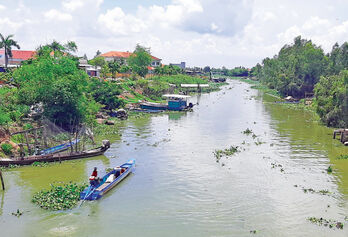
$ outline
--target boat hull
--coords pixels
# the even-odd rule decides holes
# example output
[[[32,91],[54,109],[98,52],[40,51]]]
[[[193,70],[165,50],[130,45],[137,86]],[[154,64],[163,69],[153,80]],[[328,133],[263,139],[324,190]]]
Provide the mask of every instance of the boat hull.
[[[0,166],[21,165],[30,165],[35,162],[58,162],[62,161],[69,160],[79,159],[92,157],[102,155],[110,147],[101,147],[99,148],[83,152],[69,154],[65,155],[57,154],[43,155],[26,157],[22,158],[4,159],[0,159]]]
[[[112,182],[107,184],[106,181],[108,177],[112,174],[115,174],[115,170],[112,171],[105,175],[99,185],[95,186],[97,187],[91,185],[85,189],[85,190],[80,193],[80,199],[83,200],[96,200],[101,198],[102,197],[124,179],[131,173],[134,172],[135,168],[135,160],[133,159],[131,160],[130,160],[126,163],[120,166],[122,168],[126,168],[126,171],[124,172],[120,175],[113,181]],[[104,187],[102,188],[99,187]]]

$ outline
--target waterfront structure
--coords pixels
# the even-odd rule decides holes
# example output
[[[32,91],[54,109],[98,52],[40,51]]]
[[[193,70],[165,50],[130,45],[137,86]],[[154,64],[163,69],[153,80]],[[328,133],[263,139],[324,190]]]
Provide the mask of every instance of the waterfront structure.
[[[25,61],[33,57],[36,53],[35,51],[19,50],[11,50],[12,52],[12,57],[8,57],[8,67],[19,67],[23,61]],[[0,67],[4,67],[5,65],[5,55],[4,50],[0,50]]]
[[[100,76],[100,72],[101,68],[100,66],[94,66],[87,63],[89,62],[85,59],[79,59],[79,68],[85,71],[89,76],[94,77],[98,77]]]
[[[112,51],[105,53],[100,55],[100,56],[105,58],[105,61],[109,62],[116,61],[120,63],[126,63],[127,60],[133,53],[126,51],[128,52],[113,51]],[[156,67],[161,66],[161,63],[162,59],[156,57],[151,55],[152,61],[150,66],[152,67]]]
[[[186,67],[186,62],[182,62],[179,64],[171,63],[168,65],[172,66],[176,66],[182,68],[180,69],[185,69]]]

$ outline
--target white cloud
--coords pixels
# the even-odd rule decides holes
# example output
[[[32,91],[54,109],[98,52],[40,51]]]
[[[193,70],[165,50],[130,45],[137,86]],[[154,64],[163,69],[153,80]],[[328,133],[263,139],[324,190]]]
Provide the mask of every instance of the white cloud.
[[[7,9],[6,8],[5,6],[1,5],[0,6],[0,11]]]
[[[84,7],[85,6],[89,6],[91,10],[92,9],[98,9],[99,7],[103,2],[103,0],[65,0],[62,2],[62,6],[63,6],[65,10],[71,11],[75,11],[76,10]]]
[[[326,51],[331,50],[332,45],[337,41],[341,44],[348,39],[348,16],[346,12],[348,2],[341,0],[306,1],[294,0],[283,0],[279,3],[275,4],[274,0],[183,0],[159,1],[151,5],[139,0],[137,6],[132,8],[121,7],[119,1],[105,1],[105,5],[102,0],[63,0],[58,4],[54,1],[48,1],[37,9],[33,4],[27,5],[28,0],[13,0],[6,3],[6,11],[1,11],[0,26],[0,32],[7,34],[15,34],[15,38],[24,49],[33,49],[41,44],[49,43],[54,39],[64,42],[68,40],[75,40],[79,47],[79,52],[94,56],[98,49],[104,52],[112,50],[127,50],[132,51],[137,43],[151,48],[153,55],[162,58],[164,63],[186,61],[189,65],[203,66],[207,65],[232,67],[241,65],[252,66],[266,57],[271,57],[278,52],[284,44],[290,44],[296,36],[300,35],[323,47]],[[42,15],[46,20],[42,21]]]
[[[48,19],[52,20],[65,21],[71,21],[72,19],[72,15],[71,15],[67,13],[61,12],[55,9],[52,9],[48,11],[49,12],[44,13],[44,16]]]

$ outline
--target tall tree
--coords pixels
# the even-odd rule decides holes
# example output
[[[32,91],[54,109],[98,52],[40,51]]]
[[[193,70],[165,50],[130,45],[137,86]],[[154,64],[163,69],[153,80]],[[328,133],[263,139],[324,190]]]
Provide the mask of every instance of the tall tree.
[[[76,53],[78,50],[78,48],[75,42],[73,41],[68,41],[64,46],[65,50],[68,52]]]
[[[148,65],[149,67],[152,61],[152,58],[150,54],[150,50],[138,44],[132,55],[128,58],[128,63],[129,65],[132,69],[135,72],[139,75],[143,77],[148,73]]]
[[[12,53],[12,46],[18,48],[16,49],[20,49],[20,47],[16,41],[12,39],[14,35],[9,35],[6,37],[4,37],[0,32],[0,48],[4,48],[5,64],[5,68],[7,68],[8,62],[8,58],[13,56]]]

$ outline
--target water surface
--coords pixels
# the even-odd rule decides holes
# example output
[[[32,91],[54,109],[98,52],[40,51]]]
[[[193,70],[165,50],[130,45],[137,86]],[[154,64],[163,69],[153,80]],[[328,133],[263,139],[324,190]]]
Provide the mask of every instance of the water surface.
[[[256,236],[348,236],[348,228],[336,230],[318,226],[308,222],[307,218],[312,216],[343,221],[348,214],[348,161],[334,159],[339,155],[348,153],[348,149],[332,138],[332,130],[319,125],[314,119],[311,113],[286,107],[272,102],[273,98],[253,89],[247,84],[236,81],[232,81],[221,91],[193,97],[191,102],[198,103],[193,112],[161,114],[139,118],[131,118],[120,125],[121,138],[116,140],[104,156],[77,161],[70,161],[46,167],[24,167],[4,172],[7,189],[0,192],[0,220],[1,236],[107,236],[111,234],[126,236],[251,236],[250,230],[257,230]],[[30,202],[32,195],[43,188],[48,188],[50,183],[60,181],[85,182],[95,166],[101,170],[124,163],[131,158],[135,158],[137,163],[136,171],[102,199],[94,202],[85,202],[81,208],[60,212],[53,212],[42,210]],[[241,151],[230,158],[222,158],[218,164],[213,154],[214,149],[225,149],[232,145],[240,147]],[[304,193],[302,188],[312,188],[316,190],[329,190],[331,195],[322,195],[315,193]],[[258,136],[254,139],[242,133],[248,127]],[[18,209],[25,212],[20,218],[10,215]],[[334,169],[333,174],[327,174],[326,169],[330,164]]]

